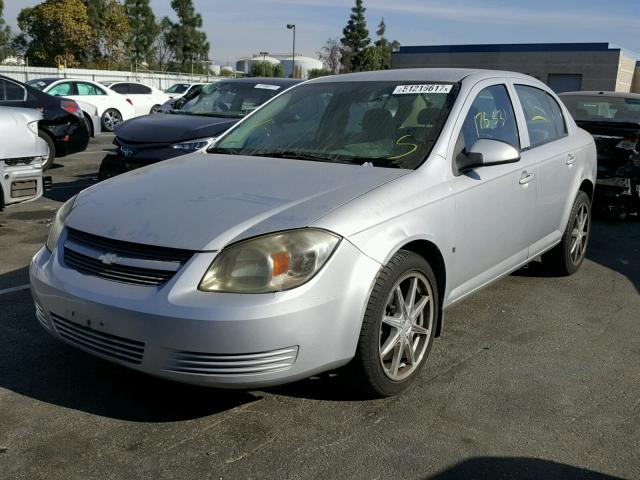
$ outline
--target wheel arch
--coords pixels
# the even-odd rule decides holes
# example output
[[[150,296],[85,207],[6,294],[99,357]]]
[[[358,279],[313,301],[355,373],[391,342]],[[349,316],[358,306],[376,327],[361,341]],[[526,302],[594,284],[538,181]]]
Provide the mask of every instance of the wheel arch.
[[[89,133],[91,137],[94,137],[94,129],[93,122],[87,112],[83,111],[83,119],[88,127],[89,129]]]
[[[440,250],[436,244],[428,240],[422,239],[415,239],[401,246],[399,249],[410,251],[419,255],[425,259],[430,265],[436,278],[440,314],[438,316],[438,323],[436,326],[436,337],[440,336],[442,330],[443,318],[443,312],[442,310],[446,287],[446,266],[444,258]]]
[[[582,191],[586,193],[589,198],[591,202],[593,202],[594,190],[594,184],[588,179],[584,179],[581,184],[578,191]]]

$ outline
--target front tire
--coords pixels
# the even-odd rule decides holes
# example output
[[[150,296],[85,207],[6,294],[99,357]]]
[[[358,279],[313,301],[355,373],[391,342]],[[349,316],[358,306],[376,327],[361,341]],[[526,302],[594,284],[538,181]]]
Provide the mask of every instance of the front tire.
[[[571,275],[579,269],[584,260],[588,243],[591,227],[591,201],[585,192],[579,191],[571,211],[565,231],[559,244],[542,256],[542,262],[544,267],[551,273],[558,276],[566,276]]]
[[[44,140],[48,144],[49,153],[47,158],[45,162],[43,162],[42,167],[43,171],[49,169],[53,165],[55,158],[56,151],[54,142],[49,135],[39,130],[37,135]]]
[[[152,107],[149,113],[152,114],[154,114],[158,112],[161,106],[156,104],[157,105],[152,106]]]
[[[372,291],[365,313],[355,357],[347,368],[350,378],[360,389],[375,397],[383,397],[397,394],[409,387],[415,380],[424,364],[432,346],[439,315],[439,300],[436,280],[429,263],[422,257],[410,251],[400,250],[379,273]]]
[[[102,126],[105,131],[112,132],[117,125],[123,121],[123,117],[119,111],[115,109],[108,109],[103,112],[102,117]]]

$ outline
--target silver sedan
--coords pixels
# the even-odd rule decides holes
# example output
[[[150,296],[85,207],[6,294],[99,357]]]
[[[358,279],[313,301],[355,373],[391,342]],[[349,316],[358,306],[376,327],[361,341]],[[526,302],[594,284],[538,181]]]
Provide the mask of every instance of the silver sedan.
[[[275,97],[229,130],[207,153],[191,154],[141,169],[91,187],[68,201],[59,211],[46,244],[35,256],[29,270],[38,321],[54,336],[92,354],[150,374],[184,382],[230,388],[247,388],[286,383],[340,367],[352,382],[375,396],[393,395],[416,380],[435,339],[441,333],[446,309],[489,283],[541,256],[544,266],[555,274],[573,274],[581,265],[587,247],[596,164],[595,147],[590,135],[578,128],[557,96],[545,85],[529,76],[507,72],[442,69],[414,69],[341,75],[311,80]]]

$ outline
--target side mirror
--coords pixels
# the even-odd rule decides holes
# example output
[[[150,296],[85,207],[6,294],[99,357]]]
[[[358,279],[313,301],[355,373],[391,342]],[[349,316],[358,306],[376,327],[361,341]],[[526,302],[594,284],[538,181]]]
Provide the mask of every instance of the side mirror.
[[[457,166],[460,171],[471,168],[503,164],[516,162],[520,160],[520,153],[516,148],[505,142],[493,139],[479,139],[474,143],[469,152],[460,154],[456,159]]]

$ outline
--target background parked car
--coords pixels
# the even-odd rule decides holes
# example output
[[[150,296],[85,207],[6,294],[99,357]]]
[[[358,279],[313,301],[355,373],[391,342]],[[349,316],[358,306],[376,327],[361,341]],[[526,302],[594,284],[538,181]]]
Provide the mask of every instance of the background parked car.
[[[640,213],[640,94],[608,92],[595,92],[583,91],[563,93],[560,96],[579,126],[592,134],[595,140],[598,153],[598,172],[595,207],[622,218],[629,213]]]
[[[239,121],[243,117],[274,96],[299,82],[299,80],[267,78],[249,78],[221,81],[204,86],[200,95],[189,101],[179,110],[173,110],[167,115],[148,115],[127,121],[117,127],[114,142],[118,148],[116,154],[110,154],[105,157],[100,167],[98,178],[102,180],[124,172],[160,161],[193,152],[206,150],[213,142],[217,136]]]
[[[34,200],[42,196],[43,188],[42,163],[48,156],[48,144],[38,136],[38,122],[42,119],[42,115],[38,110],[21,108],[5,107],[0,107],[0,210],[10,204]]]
[[[158,111],[162,113],[170,113],[171,110],[181,110],[190,100],[194,99],[201,94],[203,87],[207,84],[194,84],[187,92],[180,96],[175,97],[169,100],[162,105]]]
[[[176,99],[189,93],[193,88],[201,87],[206,84],[200,83],[177,83],[164,90],[165,93],[168,94],[171,99]]]
[[[90,103],[80,100],[76,100],[76,102],[82,110],[84,119],[88,130],[91,137],[94,138],[100,134],[102,130],[101,119],[96,106]]]
[[[99,82],[110,89],[132,100],[136,116],[156,113],[162,104],[169,100],[170,96],[159,90],[141,83],[135,82]]]
[[[96,106],[102,122],[102,128],[106,131],[113,131],[114,127],[123,121],[135,117],[135,110],[131,99],[115,92],[98,83],[85,80],[50,78],[30,80],[27,84],[53,96],[61,96],[77,100],[83,100]]]
[[[53,164],[55,157],[62,157],[85,150],[89,140],[89,134],[83,112],[77,102],[66,98],[57,98],[42,92],[30,86],[4,76],[0,76],[0,106],[7,106],[37,109],[42,111],[42,119],[38,124],[38,134],[47,144],[49,148],[49,155],[42,168],[47,169]]]

